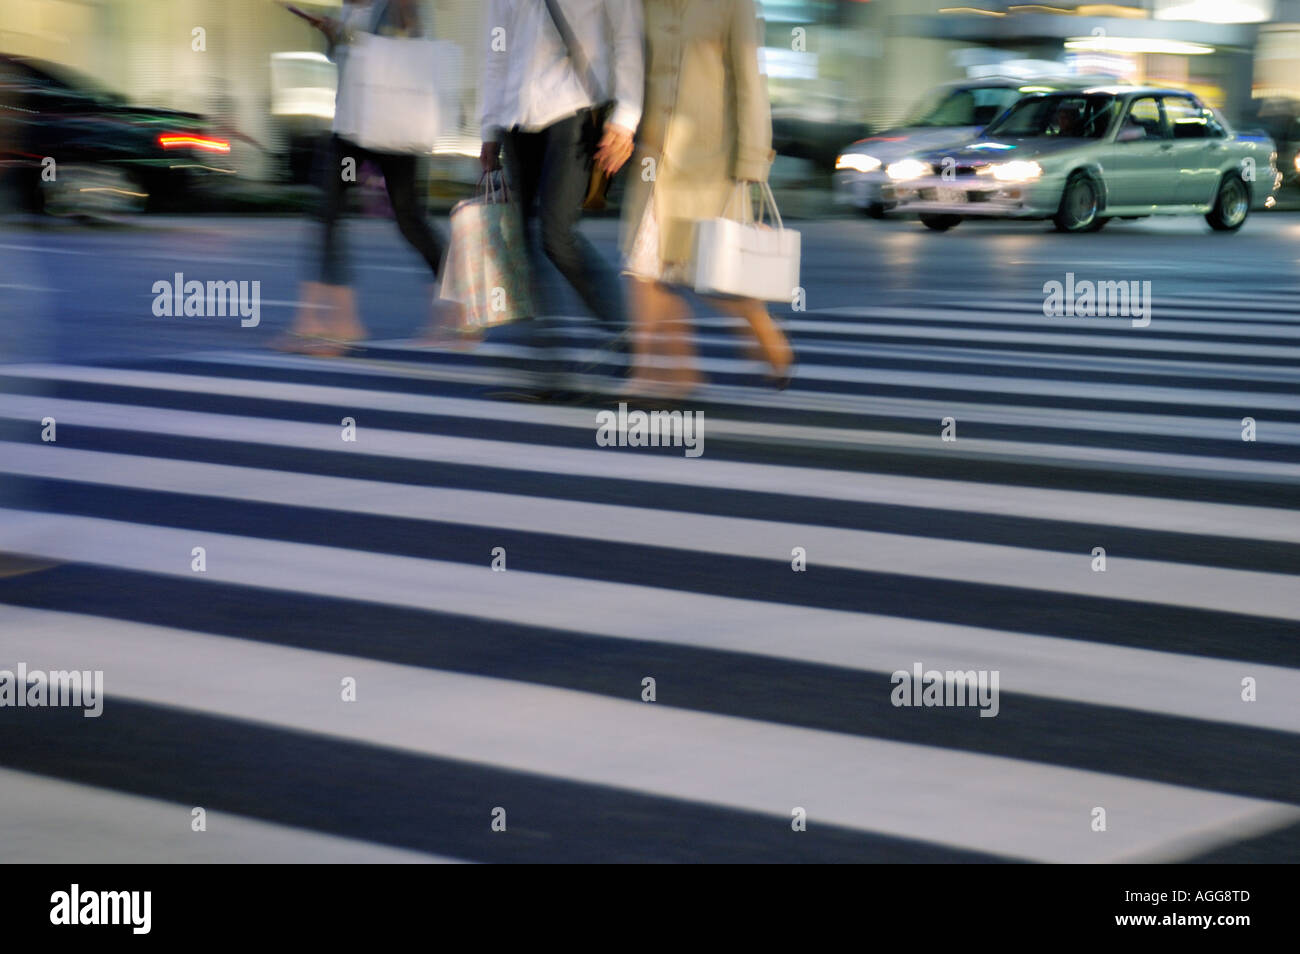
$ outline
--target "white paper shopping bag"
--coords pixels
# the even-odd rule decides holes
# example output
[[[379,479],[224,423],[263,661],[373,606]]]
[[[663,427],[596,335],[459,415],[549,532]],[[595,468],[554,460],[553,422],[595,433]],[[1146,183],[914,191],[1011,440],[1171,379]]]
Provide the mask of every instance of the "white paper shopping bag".
[[[368,33],[359,33],[349,49],[346,64],[339,79],[339,93],[332,131],[361,146],[381,152],[431,154],[440,136],[456,125],[455,102],[459,87],[456,75],[460,62],[460,49],[454,43],[422,39],[386,37]]]
[[[770,209],[772,222],[765,221],[761,207],[759,218],[755,219],[746,185],[739,185],[722,217],[698,222],[696,230],[693,263],[693,287],[700,294],[718,294],[752,298],[767,301],[791,301],[799,285],[801,242],[800,232],[784,228],[769,187],[763,183],[761,203]],[[738,204],[740,219],[727,214]]]
[[[479,196],[459,202],[450,214],[450,240],[442,271],[440,298],[460,302],[464,331],[477,330],[533,317],[535,313],[525,235],[518,203],[512,200],[500,176],[486,176]]]

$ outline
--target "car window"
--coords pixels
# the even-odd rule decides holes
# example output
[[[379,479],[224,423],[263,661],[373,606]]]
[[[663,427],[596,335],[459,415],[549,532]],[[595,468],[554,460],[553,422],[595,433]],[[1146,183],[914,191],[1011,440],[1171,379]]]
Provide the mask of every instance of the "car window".
[[[1019,92],[1014,89],[1002,87],[972,89],[974,103],[973,108],[972,125],[984,126],[993,121],[1020,98]]]
[[[1019,98],[1018,90],[998,85],[997,87],[965,87],[953,90],[944,89],[931,94],[916,108],[904,125],[913,126],[955,127],[960,126],[982,126],[992,121]]]
[[[9,60],[0,59],[0,82],[12,85],[32,85],[41,84],[49,82],[41,77],[38,73],[22,64]]]
[[[1142,129],[1145,139],[1163,139],[1168,138],[1161,115],[1159,102],[1155,96],[1135,98],[1131,103],[1122,127],[1121,132],[1128,129]]]
[[[1163,99],[1167,119],[1172,129],[1174,139],[1207,139],[1222,138],[1226,133],[1211,111],[1201,106],[1189,97],[1179,96],[1170,96]]]
[[[1029,138],[1034,137],[1080,139],[1100,139],[1109,128],[1115,108],[1115,98],[1108,94],[1054,94],[1043,96],[1031,96],[1020,100],[1004,115],[985,130],[986,135],[1007,138]]]

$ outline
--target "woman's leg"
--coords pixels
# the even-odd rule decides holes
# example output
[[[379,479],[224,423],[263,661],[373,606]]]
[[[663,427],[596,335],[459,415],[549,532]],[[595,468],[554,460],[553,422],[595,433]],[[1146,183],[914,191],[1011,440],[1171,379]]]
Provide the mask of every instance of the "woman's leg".
[[[299,294],[299,307],[287,336],[278,341],[279,349],[325,356],[341,354],[347,347],[336,343],[361,339],[366,335],[356,315],[355,298],[347,282],[343,243],[339,227],[345,199],[341,160],[348,152],[348,143],[332,134],[321,144],[315,176],[323,193],[316,215],[320,230],[319,280],[302,283]]]
[[[706,301],[726,314],[742,318],[746,321],[763,357],[772,368],[773,376],[780,377],[788,373],[793,364],[794,356],[785,334],[771,317],[764,303],[755,299],[725,299],[708,297]]]
[[[463,327],[462,307],[458,303],[438,301],[438,280],[446,252],[446,242],[440,232],[428,222],[423,188],[418,175],[420,168],[417,157],[405,155],[377,156],[389,198],[400,232],[406,240],[423,258],[433,274],[434,282],[428,286],[427,298],[430,304],[430,315],[427,328],[420,340],[425,345],[460,350],[475,345],[482,336],[460,334]]]
[[[376,159],[385,179],[386,188],[400,232],[409,244],[423,257],[435,278],[439,275],[446,245],[442,237],[430,224],[426,215],[424,194],[421,183],[417,182],[418,160],[414,155],[375,155]]]
[[[647,389],[667,392],[673,396],[684,396],[704,381],[695,366],[695,351],[689,336],[688,320],[689,314],[684,299],[662,283],[638,278],[632,281],[632,294],[635,356],[633,368],[627,382],[628,390]]]

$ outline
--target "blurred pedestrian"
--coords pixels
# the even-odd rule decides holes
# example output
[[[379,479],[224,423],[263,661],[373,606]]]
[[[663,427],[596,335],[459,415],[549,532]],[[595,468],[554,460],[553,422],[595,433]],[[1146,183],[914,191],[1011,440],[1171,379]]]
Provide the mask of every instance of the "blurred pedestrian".
[[[359,170],[369,160],[382,172],[392,210],[403,238],[420,254],[436,279],[445,249],[445,241],[426,219],[424,186],[418,181],[419,159],[416,155],[372,151],[331,132],[318,153],[317,176],[323,191],[317,216],[321,227],[317,280],[304,282],[299,297],[299,309],[288,334],[276,343],[279,349],[321,356],[336,356],[347,352],[353,343],[365,337],[365,330],[357,314],[355,293],[351,286],[340,221],[346,206],[346,184],[357,179],[358,171],[345,179],[344,160],[353,159],[348,169]],[[345,0],[345,8],[338,18],[312,17],[312,23],[325,34],[330,44],[329,55],[337,64],[342,90],[349,43],[360,32],[417,37],[423,34],[416,0]],[[436,297],[432,279],[426,300],[432,303]]]
[[[627,392],[674,400],[684,398],[702,383],[686,321],[689,311],[681,292],[690,283],[689,266],[696,221],[721,217],[738,184],[766,182],[773,158],[770,107],[764,79],[758,68],[758,19],[753,0],[716,0],[707,4],[681,0],[643,0],[647,54],[644,110],[633,168],[644,173],[630,177],[624,209],[623,242],[635,330],[636,359]],[[704,299],[723,313],[743,318],[771,372],[770,381],[779,388],[788,383],[795,360],[790,345],[763,302],[752,298],[709,298]]]
[[[610,334],[621,335],[627,326],[625,297],[617,274],[577,229],[594,166],[612,177],[632,154],[634,132],[640,119],[643,88],[643,32],[640,0],[489,0],[485,24],[485,48],[481,82],[482,166],[484,173],[500,168],[502,151],[510,184],[523,212],[526,231],[537,225],[541,240],[530,243],[535,263],[548,259]],[[546,355],[549,350],[542,321],[525,322],[529,343]],[[562,395],[553,387],[505,396],[536,400],[559,399]],[[541,361],[551,382],[557,382],[556,369],[547,356]]]

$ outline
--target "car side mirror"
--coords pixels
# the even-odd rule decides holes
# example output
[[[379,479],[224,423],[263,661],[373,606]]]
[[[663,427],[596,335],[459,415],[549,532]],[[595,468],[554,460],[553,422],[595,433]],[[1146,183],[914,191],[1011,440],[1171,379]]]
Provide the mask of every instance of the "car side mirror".
[[[1116,138],[1116,142],[1130,142],[1142,140],[1146,138],[1146,132],[1143,128],[1134,126],[1127,126],[1121,130]]]

